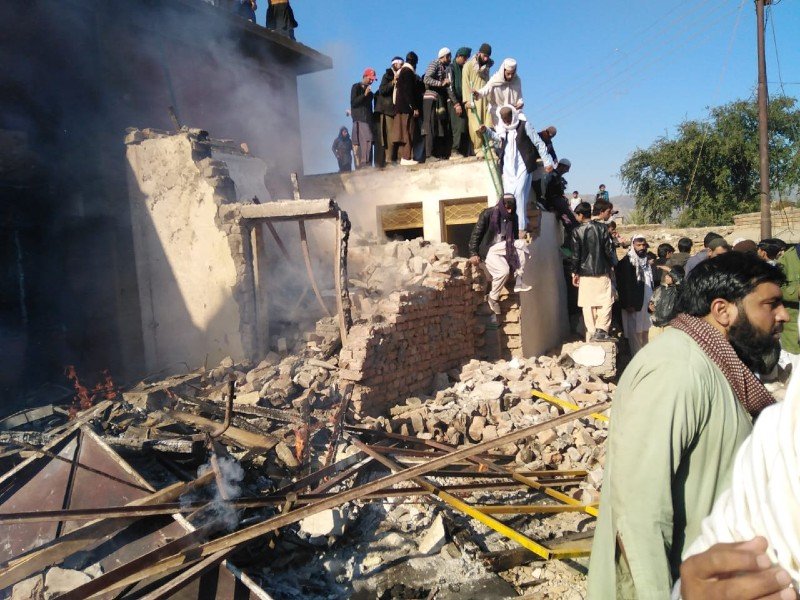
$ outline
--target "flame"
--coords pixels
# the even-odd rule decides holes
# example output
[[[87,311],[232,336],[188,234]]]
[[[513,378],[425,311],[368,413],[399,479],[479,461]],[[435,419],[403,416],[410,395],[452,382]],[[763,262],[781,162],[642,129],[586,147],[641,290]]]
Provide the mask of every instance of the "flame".
[[[295,429],[295,455],[297,459],[301,464],[305,462],[305,456],[306,444],[309,433],[307,425],[302,425]]]
[[[99,382],[90,390],[80,382],[79,378],[74,365],[68,365],[65,370],[65,374],[68,380],[71,381],[76,392],[73,398],[72,405],[69,410],[69,418],[73,419],[79,410],[85,410],[91,407],[97,399],[113,400],[117,397],[118,393],[112,378],[108,370],[103,370],[102,375],[103,379]]]

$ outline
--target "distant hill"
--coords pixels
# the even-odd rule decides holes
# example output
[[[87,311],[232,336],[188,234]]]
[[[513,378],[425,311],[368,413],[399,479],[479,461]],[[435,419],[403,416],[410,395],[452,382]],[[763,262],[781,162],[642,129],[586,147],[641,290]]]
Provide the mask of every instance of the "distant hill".
[[[619,195],[617,196],[610,197],[610,200],[613,204],[615,209],[619,210],[621,215],[626,216],[635,208],[635,197],[628,195]]]
[[[628,195],[618,195],[610,197],[610,200],[614,206],[615,209],[619,210],[619,214],[626,218],[635,207],[635,197]],[[582,194],[581,199],[592,204],[594,203],[595,197],[594,195]]]

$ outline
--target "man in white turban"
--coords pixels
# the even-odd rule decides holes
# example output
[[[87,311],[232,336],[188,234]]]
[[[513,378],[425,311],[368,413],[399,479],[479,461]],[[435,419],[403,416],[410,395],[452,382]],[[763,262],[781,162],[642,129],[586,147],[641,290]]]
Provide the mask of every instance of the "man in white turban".
[[[483,87],[473,92],[473,97],[476,99],[487,98],[490,104],[489,111],[495,127],[498,123],[498,117],[497,110],[504,105],[510,105],[520,111],[524,105],[521,80],[517,73],[517,61],[512,58],[506,58],[500,67]]]

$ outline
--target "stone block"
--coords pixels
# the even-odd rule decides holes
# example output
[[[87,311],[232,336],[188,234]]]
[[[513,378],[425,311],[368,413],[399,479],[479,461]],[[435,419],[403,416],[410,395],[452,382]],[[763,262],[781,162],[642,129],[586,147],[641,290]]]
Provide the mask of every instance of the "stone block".
[[[346,523],[346,518],[343,508],[334,508],[319,512],[303,519],[299,523],[300,530],[311,538],[324,538],[341,536],[344,532]]]
[[[45,578],[45,598],[53,598],[70,591],[82,585],[91,581],[91,577],[81,571],[65,569],[58,567],[53,567],[47,571]]]
[[[14,585],[11,592],[10,600],[44,600],[45,596],[45,591],[44,576],[39,574],[22,581]]]
[[[447,542],[447,537],[446,532],[441,514],[439,514],[428,528],[422,538],[419,542],[418,547],[419,552],[424,555],[429,555],[439,552]]]

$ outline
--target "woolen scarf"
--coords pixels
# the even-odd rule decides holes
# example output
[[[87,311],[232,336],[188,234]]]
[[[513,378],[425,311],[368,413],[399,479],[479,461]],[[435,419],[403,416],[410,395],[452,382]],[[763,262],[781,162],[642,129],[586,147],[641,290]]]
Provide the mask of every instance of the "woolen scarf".
[[[718,366],[733,390],[738,400],[748,413],[754,418],[766,407],[775,403],[775,399],[754,374],[740,359],[734,349],[720,331],[703,319],[682,313],[670,322],[671,326],[682,331],[691,337],[701,348],[706,355]]]
[[[506,248],[505,254],[506,260],[512,272],[517,271],[520,267],[520,261],[514,245],[515,239],[513,228],[513,221],[512,216],[506,208],[502,197],[501,197],[491,214],[490,223],[490,227],[492,235],[501,235],[504,239]]]

